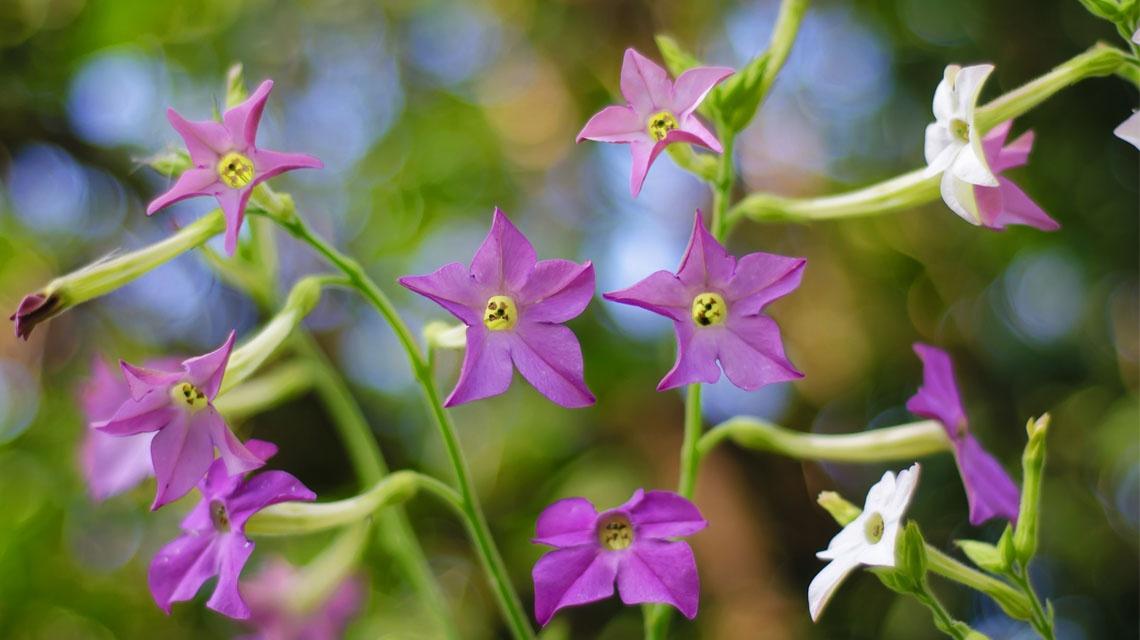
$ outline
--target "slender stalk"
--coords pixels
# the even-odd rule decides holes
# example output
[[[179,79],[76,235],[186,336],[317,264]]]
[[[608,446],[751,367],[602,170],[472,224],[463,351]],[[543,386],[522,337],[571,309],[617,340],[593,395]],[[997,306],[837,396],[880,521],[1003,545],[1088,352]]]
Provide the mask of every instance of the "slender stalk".
[[[318,503],[296,502],[286,502],[269,506],[253,515],[246,524],[245,531],[251,535],[271,536],[276,535],[296,535],[325,531],[361,521],[383,507],[404,502],[412,497],[419,489],[418,474],[410,471],[398,471],[389,474],[363,493],[344,500]]]
[[[1052,617],[1047,614],[1028,577],[1028,566],[1023,566],[1020,571],[1010,571],[1007,576],[1023,593],[1031,609],[1030,622],[1039,635],[1046,640],[1055,640]]]
[[[785,0],[781,5],[775,22],[767,51],[769,56],[761,89],[761,95],[766,96],[788,57],[798,34],[800,25],[810,3],[809,0]]]
[[[678,492],[687,499],[693,500],[697,474],[701,458],[698,447],[702,433],[701,400],[701,385],[692,383],[688,387],[685,411],[684,431],[680,464]]]
[[[911,460],[934,453],[950,451],[952,446],[940,423],[930,420],[848,434],[817,434],[794,431],[757,418],[738,416],[730,419],[712,428],[702,436],[698,445],[699,455],[703,457],[724,440],[729,439],[746,448],[775,453],[798,459],[823,461],[865,463],[898,460]]]
[[[927,569],[931,572],[985,594],[992,599],[1010,616],[1022,620],[1031,620],[1031,606],[1027,598],[1008,584],[991,576],[976,570],[957,561],[931,545],[927,544],[925,548],[927,557]]]
[[[913,597],[927,607],[935,618],[937,627],[951,637],[957,640],[966,640],[967,636],[956,622],[924,581],[919,586],[919,590],[913,593]]]
[[[235,420],[259,413],[299,396],[313,387],[316,377],[314,368],[308,361],[294,361],[277,366],[268,372],[246,380],[240,385],[215,399],[214,406],[228,420]]]
[[[813,198],[788,198],[766,193],[754,193],[741,200],[727,213],[727,222],[730,226],[744,216],[759,221],[794,221],[803,222],[836,219],[885,213],[915,206],[936,200],[939,196],[939,176],[928,176],[923,168],[872,185],[840,194]],[[1085,52],[1059,65],[1049,72],[995,99],[978,109],[975,120],[983,133],[1000,123],[1021,115],[1037,106],[1061,90],[1083,79],[1114,74],[1129,64],[1129,56],[1118,48],[1099,43]]]
[[[273,216],[275,220],[292,235],[310,246],[347,277],[350,285],[361,293],[391,326],[404,349],[425,401],[443,440],[447,454],[455,473],[463,506],[464,521],[473,540],[476,551],[490,580],[493,592],[514,638],[533,638],[534,634],[520,600],[511,583],[504,563],[494,543],[485,517],[479,504],[471,474],[461,449],[453,422],[444,407],[431,375],[428,361],[421,351],[411,331],[398,314],[393,304],[365,272],[358,262],[340,252],[310,230],[298,216]]]
[[[727,211],[735,181],[735,175],[733,159],[735,135],[725,127],[719,127],[722,134],[723,143],[723,152],[719,160],[718,169],[713,191],[713,210],[710,228],[713,235],[719,240],[723,240],[728,230]]]

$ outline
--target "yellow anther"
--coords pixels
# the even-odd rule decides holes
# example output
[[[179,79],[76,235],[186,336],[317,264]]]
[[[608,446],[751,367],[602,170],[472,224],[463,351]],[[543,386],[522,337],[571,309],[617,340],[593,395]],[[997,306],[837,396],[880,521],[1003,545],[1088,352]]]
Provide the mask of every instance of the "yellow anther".
[[[950,121],[949,126],[949,131],[954,138],[962,142],[969,142],[970,125],[964,120],[955,118]]]
[[[187,382],[182,382],[171,387],[170,392],[170,396],[173,402],[177,406],[182,406],[192,412],[200,410],[207,406],[208,400],[203,392],[193,385]]]
[[[236,152],[231,152],[224,155],[217,164],[217,172],[222,182],[231,188],[237,189],[247,186],[254,179],[254,165],[248,157]]]
[[[705,327],[718,325],[724,322],[727,318],[728,309],[724,299],[720,294],[713,292],[705,292],[696,296],[693,300],[691,310],[693,322],[699,326]]]
[[[674,115],[668,111],[661,111],[651,116],[647,121],[647,130],[649,134],[654,140],[659,141],[663,140],[669,132],[678,128],[678,123]]]
[[[612,551],[624,550],[632,545],[634,534],[632,525],[626,516],[619,514],[613,514],[598,525],[597,533],[600,544],[606,549]]]
[[[490,331],[501,331],[511,329],[518,323],[518,308],[513,299],[507,296],[497,295],[489,298],[484,314],[484,324]]]

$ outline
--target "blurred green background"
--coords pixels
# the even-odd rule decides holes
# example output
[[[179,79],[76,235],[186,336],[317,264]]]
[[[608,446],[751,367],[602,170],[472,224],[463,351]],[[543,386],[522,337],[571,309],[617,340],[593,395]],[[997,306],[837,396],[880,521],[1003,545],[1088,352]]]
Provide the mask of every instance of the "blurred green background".
[[[142,210],[168,182],[138,161],[179,141],[163,117],[167,105],[200,120],[221,104],[225,69],[240,60],[249,82],[276,80],[259,139],[264,147],[317,154],[327,169],[279,177],[273,185],[295,194],[303,216],[363,262],[417,326],[443,316],[440,309],[397,288],[394,278],[470,257],[500,204],[545,256],[594,260],[601,290],[616,289],[680,260],[694,208],[709,206],[708,189],[661,157],[636,201],[628,193],[629,152],[623,146],[572,142],[586,117],[615,98],[622,50],[630,45],[657,59],[652,35],[669,32],[708,62],[738,66],[763,49],[776,11],[775,1],[528,0],[355,2],[8,0],[0,4],[0,303],[4,310],[55,276],[114,251],[155,241],[214,205],[194,199],[147,219]],[[803,287],[771,308],[804,380],[748,394],[721,383],[706,390],[707,421],[747,412],[808,432],[847,432],[909,421],[903,405],[922,377],[909,345],[919,338],[951,350],[973,429],[1017,479],[1026,418],[1052,411],[1041,550],[1033,578],[1055,605],[1061,638],[1137,638],[1140,421],[1137,410],[1138,358],[1137,151],[1110,133],[1135,107],[1135,91],[1113,77],[1070,87],[1015,123],[1038,132],[1031,163],[1013,176],[1064,228],[1052,235],[1019,227],[999,234],[969,226],[940,203],[878,218],[808,226],[742,224],[729,240],[735,253],[761,250],[808,257]],[[243,629],[203,607],[206,594],[163,616],[146,591],[145,567],[193,500],[149,514],[150,484],[98,506],[88,501],[75,460],[84,425],[74,398],[94,356],[134,359],[205,351],[234,327],[247,336],[261,320],[254,304],[216,279],[197,255],[186,255],[112,295],[57,318],[22,344],[6,329],[0,339],[0,636],[15,638],[190,638],[234,636]],[[742,189],[802,195],[842,191],[920,166],[932,92],[945,64],[990,61],[998,65],[982,100],[1014,87],[1116,32],[1070,0],[839,0],[813,3],[786,69],[762,112],[736,145]],[[517,379],[508,394],[454,410],[491,524],[528,608],[531,565],[543,550],[528,542],[536,515],[554,499],[581,494],[603,508],[623,502],[637,487],[673,488],[682,418],[681,394],[653,391],[674,357],[670,323],[649,313],[599,300],[570,325],[584,342],[587,380],[600,399],[590,410],[562,411]],[[813,502],[817,491],[834,488],[858,502],[884,467],[805,464],[727,447],[706,460],[696,500],[712,526],[693,538],[703,583],[701,615],[694,624],[674,624],[676,638],[934,638],[927,612],[860,573],[847,582],[817,626],[808,619],[805,589],[836,526]],[[328,297],[308,323],[350,381],[390,462],[451,478],[437,435],[426,418],[397,342],[372,310],[339,293]],[[326,499],[351,495],[357,483],[320,403],[309,395],[235,427],[282,446],[272,466],[290,470]],[[409,505],[414,524],[469,638],[505,635],[460,523],[427,500]],[[912,514],[935,546],[960,537],[996,540],[1000,526],[972,528],[952,458],[927,458]],[[433,637],[433,624],[378,551],[364,558],[373,591],[349,637]],[[640,611],[613,600],[559,614],[551,636],[624,638],[640,636]],[[935,581],[953,614],[995,638],[1034,637],[975,594]],[[311,538],[261,542],[246,575],[276,552],[301,562],[329,539]],[[281,238],[282,286],[323,266],[301,247]],[[447,353],[436,365],[441,386],[451,388],[459,356]]]

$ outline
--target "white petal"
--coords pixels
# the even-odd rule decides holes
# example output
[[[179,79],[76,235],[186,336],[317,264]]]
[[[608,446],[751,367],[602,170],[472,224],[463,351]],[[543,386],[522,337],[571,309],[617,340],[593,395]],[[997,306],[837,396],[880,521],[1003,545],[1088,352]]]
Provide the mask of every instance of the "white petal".
[[[949,131],[948,125],[941,122],[929,123],[925,131],[924,155],[927,162],[930,167],[929,171],[936,173],[945,169],[954,157],[954,153],[947,155],[947,150],[961,147],[962,143],[956,140]]]
[[[885,522],[883,535],[879,542],[873,545],[869,545],[860,550],[858,561],[862,564],[870,566],[877,566],[892,567],[896,566],[896,550],[897,540],[900,529],[900,522],[896,520],[892,522]]]
[[[816,621],[838,587],[843,581],[856,567],[857,563],[847,558],[841,558],[829,563],[813,579],[809,585],[808,591],[809,609],[812,619]]]
[[[962,147],[953,161],[949,169],[956,177],[969,183],[986,186],[998,186],[998,182],[985,160],[980,143],[974,145],[971,138],[971,145]]]
[[[949,208],[969,223],[976,225],[980,225],[980,217],[974,192],[974,185],[959,179],[950,172],[945,172],[942,177],[940,186],[942,198]]]
[[[916,490],[920,475],[921,467],[918,463],[914,463],[910,467],[899,472],[895,484],[895,490],[885,510],[884,517],[889,521],[899,521],[905,513]]]
[[[816,554],[818,558],[828,560],[833,560],[841,557],[858,555],[860,548],[868,545],[865,534],[865,524],[870,512],[864,512],[840,531],[830,542],[827,549]]]
[[[1137,112],[1122,123],[1114,130],[1114,134],[1118,137],[1132,144],[1140,149],[1140,112]]]
[[[879,481],[869,489],[865,502],[863,513],[883,512],[889,504],[892,496],[895,490],[895,474],[888,470],[883,475]]]
[[[936,88],[933,101],[933,112],[938,122],[945,122],[952,118],[955,110],[955,80],[960,68],[956,65],[948,65],[945,70],[943,79]]]
[[[955,97],[957,101],[956,108],[972,126],[973,114],[984,83],[994,69],[993,64],[982,64],[962,68],[955,80]]]

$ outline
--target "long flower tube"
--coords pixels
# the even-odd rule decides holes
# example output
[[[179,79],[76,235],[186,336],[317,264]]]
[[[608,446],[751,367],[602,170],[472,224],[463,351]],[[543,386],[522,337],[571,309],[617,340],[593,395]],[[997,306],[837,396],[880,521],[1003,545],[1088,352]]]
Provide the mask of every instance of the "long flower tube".
[[[709,430],[701,437],[697,447],[700,456],[704,457],[721,442],[730,440],[745,448],[775,453],[797,459],[834,462],[861,463],[913,460],[931,454],[952,451],[952,445],[940,422],[929,420],[847,434],[819,434],[799,432],[754,417],[738,416],[725,421]]]
[[[455,474],[462,505],[463,518],[474,543],[475,550],[486,572],[498,604],[515,638],[534,638],[534,633],[520,599],[511,582],[504,562],[494,542],[474,488],[472,476],[460,446],[454,423],[443,405],[441,395],[432,378],[428,358],[424,355],[413,334],[386,295],[367,274],[357,261],[339,251],[313,232],[294,211],[274,212],[252,209],[248,213],[268,216],[294,237],[308,245],[347,277],[349,286],[357,290],[391,326],[405,352],[428,409],[439,431]]]
[[[727,212],[727,226],[731,226],[743,218],[759,221],[785,221],[804,222],[864,216],[892,212],[939,199],[939,175],[930,176],[924,168],[908,172],[881,182],[840,194],[810,198],[790,198],[767,193],[750,193]],[[1061,90],[1083,79],[1111,75],[1130,64],[1128,54],[1118,48],[1098,43],[1086,51],[1059,65],[1049,72],[989,102],[977,110],[977,125],[983,134],[1001,123],[1026,113]]]

